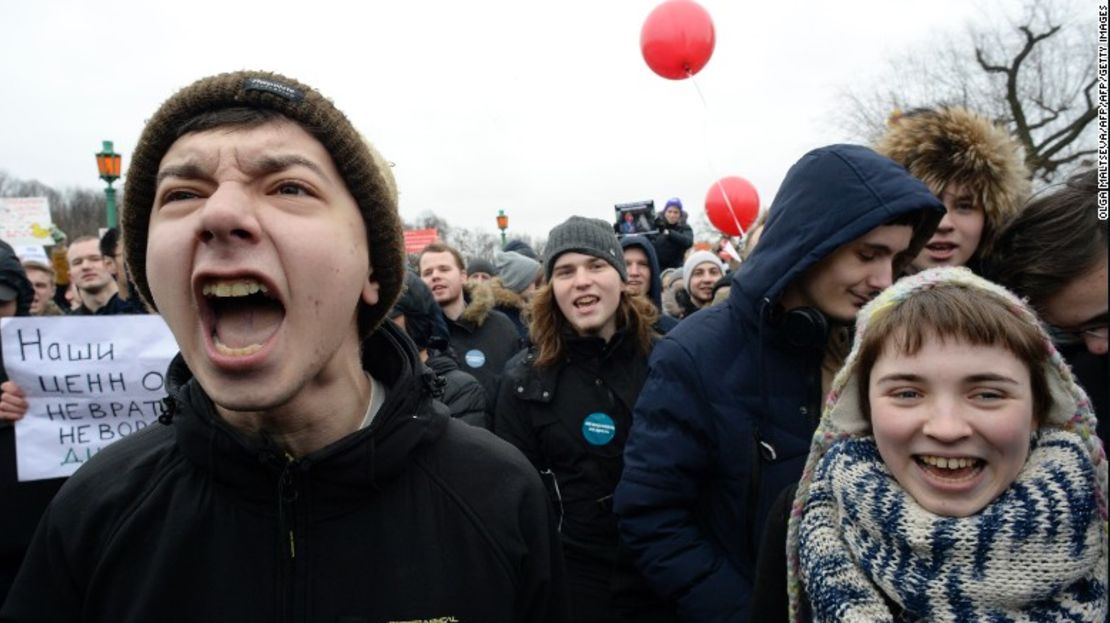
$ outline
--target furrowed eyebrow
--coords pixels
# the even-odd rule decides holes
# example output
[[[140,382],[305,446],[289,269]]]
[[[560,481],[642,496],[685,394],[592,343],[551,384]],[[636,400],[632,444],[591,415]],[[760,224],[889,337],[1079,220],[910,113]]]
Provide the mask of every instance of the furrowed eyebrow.
[[[306,158],[296,155],[280,155],[276,156],[263,156],[245,164],[244,169],[251,176],[263,176],[279,172],[297,166],[303,166],[331,182],[331,179],[318,164]],[[195,161],[187,161],[180,164],[167,166],[161,169],[156,178],[156,186],[161,184],[165,179],[173,177],[185,179],[197,179],[207,181],[213,180],[211,174]]]
[[[159,170],[156,179],[156,187],[160,185],[166,179],[173,177],[185,179],[197,179],[210,180],[211,178],[208,172],[195,162],[189,161],[184,163],[176,165],[169,165]]]
[[[264,156],[246,163],[244,167],[249,174],[256,176],[263,176],[279,172],[297,166],[305,167],[320,176],[330,181],[331,179],[317,163],[298,155],[290,154],[288,155]]]

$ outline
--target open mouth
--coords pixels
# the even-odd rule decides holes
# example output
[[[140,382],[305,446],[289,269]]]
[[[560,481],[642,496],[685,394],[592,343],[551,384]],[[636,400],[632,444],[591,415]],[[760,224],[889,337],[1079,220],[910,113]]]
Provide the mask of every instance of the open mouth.
[[[584,312],[591,310],[599,301],[599,297],[592,295],[586,295],[578,298],[574,300],[573,305],[576,310]]]
[[[213,279],[203,283],[202,293],[209,312],[208,316],[213,345],[219,354],[232,357],[243,357],[256,353],[277,331],[285,316],[284,306],[275,298],[271,296],[266,285],[253,278]]]
[[[956,244],[948,242],[936,242],[925,245],[925,248],[930,254],[939,257],[948,257],[954,254],[959,247]]]
[[[914,455],[914,461],[929,475],[939,480],[956,483],[968,480],[979,474],[987,463],[981,459],[969,457],[944,457],[932,455]]]

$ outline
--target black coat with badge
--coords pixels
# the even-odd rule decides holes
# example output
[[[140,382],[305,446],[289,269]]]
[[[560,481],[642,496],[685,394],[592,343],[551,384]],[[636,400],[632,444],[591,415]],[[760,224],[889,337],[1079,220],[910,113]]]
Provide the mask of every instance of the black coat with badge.
[[[495,433],[519,448],[544,478],[560,521],[564,546],[610,560],[616,556],[619,538],[611,500],[623,466],[623,450],[632,422],[631,410],[647,376],[647,357],[638,353],[633,341],[619,333],[607,343],[598,337],[565,336],[566,354],[558,364],[542,368],[535,368],[535,348],[520,353],[507,363],[495,413]]]

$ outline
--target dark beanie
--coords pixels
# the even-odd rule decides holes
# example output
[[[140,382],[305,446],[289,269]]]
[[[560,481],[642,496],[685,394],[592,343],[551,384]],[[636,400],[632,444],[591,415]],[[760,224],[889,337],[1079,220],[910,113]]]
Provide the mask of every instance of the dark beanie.
[[[297,123],[323,145],[330,155],[361,212],[367,231],[369,258],[374,278],[380,286],[378,304],[360,307],[358,325],[365,336],[380,323],[400,292],[404,276],[405,257],[401,222],[397,212],[397,191],[389,164],[364,140],[346,117],[325,97],[307,85],[274,73],[257,71],[239,71],[204,78],[179,91],[163,103],[146,124],[136,147],[127,173],[121,222],[127,265],[140,295],[151,309],[157,309],[149,288],[146,272],[147,233],[156,190],[156,178],[161,160],[179,136],[179,127],[199,114],[237,107],[273,110]]]
[[[417,275],[406,270],[404,290],[389,313],[389,318],[395,318],[400,315],[405,315],[405,330],[420,351],[427,348],[434,332],[435,324],[434,316],[440,313],[440,309],[429,289]]]
[[[507,242],[502,250],[515,252],[534,260],[539,260],[538,256],[532,247],[522,240],[518,239],[514,239]]]
[[[498,272],[493,263],[486,259],[477,257],[473,257],[468,260],[466,267],[466,271],[468,275],[478,273],[484,273],[492,277],[498,275]]]
[[[611,224],[599,219],[572,216],[568,220],[552,229],[544,249],[546,258],[545,263],[545,274],[549,281],[551,278],[555,262],[559,255],[568,252],[576,252],[600,258],[611,264],[618,272],[623,282],[627,282],[627,274],[622,250]]]

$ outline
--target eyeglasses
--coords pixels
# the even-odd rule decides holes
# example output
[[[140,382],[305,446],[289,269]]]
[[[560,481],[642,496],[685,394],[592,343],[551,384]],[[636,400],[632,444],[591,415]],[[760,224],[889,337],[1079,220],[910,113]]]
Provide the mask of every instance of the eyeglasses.
[[[1056,344],[1062,345],[1075,344],[1083,342],[1090,339],[1103,340],[1110,339],[1110,327],[1106,323],[1081,329],[1063,328],[1051,325],[1045,325],[1050,336]]]

